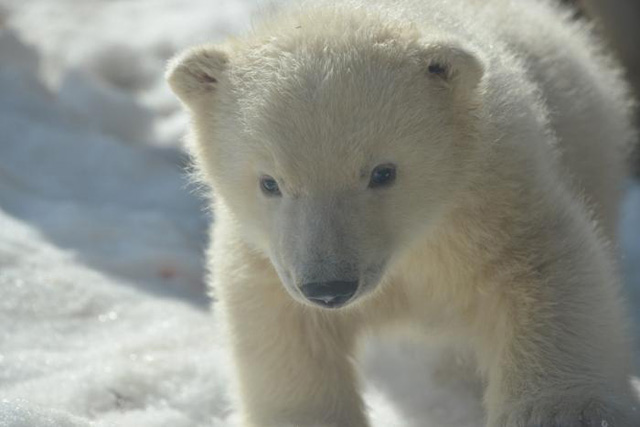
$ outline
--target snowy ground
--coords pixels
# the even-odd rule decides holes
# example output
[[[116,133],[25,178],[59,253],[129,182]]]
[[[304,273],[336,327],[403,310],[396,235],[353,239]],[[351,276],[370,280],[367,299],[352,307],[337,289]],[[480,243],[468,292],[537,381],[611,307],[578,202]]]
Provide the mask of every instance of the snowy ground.
[[[186,119],[161,79],[164,62],[173,52],[193,43],[225,37],[246,27],[253,2],[236,0],[92,1],[0,1],[0,426],[234,426],[234,415],[229,406],[225,356],[210,315],[204,289],[202,255],[207,218],[202,205],[185,181],[179,140]],[[367,401],[376,427],[403,426],[478,427],[481,419],[477,387],[463,380],[448,381],[430,370],[432,353],[417,348],[377,345],[366,361]],[[624,268],[633,307],[640,307],[640,186],[631,184],[625,204],[623,222]]]

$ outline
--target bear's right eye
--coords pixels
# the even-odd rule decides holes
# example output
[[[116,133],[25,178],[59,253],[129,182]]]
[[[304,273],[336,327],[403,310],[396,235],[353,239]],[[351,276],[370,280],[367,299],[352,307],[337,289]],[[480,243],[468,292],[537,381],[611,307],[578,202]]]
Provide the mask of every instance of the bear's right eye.
[[[269,196],[280,196],[281,194],[277,181],[273,178],[267,175],[260,177],[260,187],[263,193]]]

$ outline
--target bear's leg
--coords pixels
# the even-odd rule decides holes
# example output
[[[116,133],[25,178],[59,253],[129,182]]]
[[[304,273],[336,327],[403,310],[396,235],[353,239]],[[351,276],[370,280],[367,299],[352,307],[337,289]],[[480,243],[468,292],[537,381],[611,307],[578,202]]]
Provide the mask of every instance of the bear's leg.
[[[545,284],[526,283],[526,289],[535,291],[527,293],[512,288],[509,292],[492,294],[493,307],[485,307],[481,329],[478,355],[480,364],[488,380],[485,398],[489,427],[631,427],[640,425],[638,418],[640,408],[634,403],[626,372],[628,350],[621,331],[623,322],[618,317],[619,306],[603,292],[596,298],[597,291],[588,290],[591,285],[597,288],[598,284],[581,282],[582,287],[573,290],[565,289],[560,299],[555,291],[563,286],[558,284],[556,289],[545,289]]]
[[[352,361],[356,319],[340,312],[332,312],[307,306],[292,299],[268,264],[254,265],[250,258],[243,257],[235,267],[228,263],[236,250],[230,252],[216,265],[215,278],[218,301],[214,310],[222,316],[230,341],[238,382],[242,415],[246,427],[364,427],[368,426],[363,408],[363,403],[357,389],[357,380]]]
[[[295,301],[282,301],[274,304],[249,304],[251,313],[247,315],[237,314],[230,326],[243,410],[247,425],[253,427],[290,426],[303,427],[317,426],[338,427],[364,427],[368,425],[364,415],[362,402],[357,390],[357,383],[351,360],[352,340],[336,323],[330,313],[320,313],[316,310],[302,307]]]

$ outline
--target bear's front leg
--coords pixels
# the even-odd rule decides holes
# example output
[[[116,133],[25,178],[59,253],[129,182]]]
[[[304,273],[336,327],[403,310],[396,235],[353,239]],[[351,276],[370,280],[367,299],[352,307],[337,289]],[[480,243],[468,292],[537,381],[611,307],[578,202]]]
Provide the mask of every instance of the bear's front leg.
[[[583,278],[574,290],[561,284],[550,288],[548,283],[527,283],[520,290],[515,285],[505,292],[492,294],[492,307],[483,315],[485,323],[481,326],[479,360],[488,380],[485,398],[489,427],[632,427],[640,425],[639,411],[630,386],[629,352],[624,335],[624,320],[620,314],[621,308],[611,290]]]
[[[357,386],[357,381],[352,362],[352,353],[354,345],[354,321],[341,313],[305,306],[288,295],[268,262],[254,259],[247,253],[236,263],[230,262],[230,257],[239,255],[238,247],[226,253],[215,266],[215,289],[218,299],[215,308],[225,325],[231,345],[238,383],[241,409],[244,427],[368,427]]]

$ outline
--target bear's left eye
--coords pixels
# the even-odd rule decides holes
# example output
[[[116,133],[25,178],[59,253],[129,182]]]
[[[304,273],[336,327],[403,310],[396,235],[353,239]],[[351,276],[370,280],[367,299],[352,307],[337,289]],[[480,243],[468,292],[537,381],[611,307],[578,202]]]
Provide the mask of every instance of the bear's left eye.
[[[280,196],[281,194],[277,181],[273,178],[267,175],[260,177],[260,187],[264,194],[271,196]]]
[[[395,165],[391,164],[383,164],[375,167],[372,172],[369,183],[369,188],[376,188],[389,185],[393,183],[395,179],[396,175],[396,169]]]

